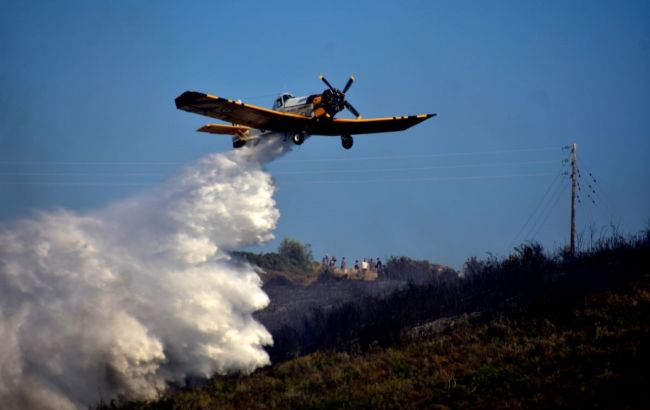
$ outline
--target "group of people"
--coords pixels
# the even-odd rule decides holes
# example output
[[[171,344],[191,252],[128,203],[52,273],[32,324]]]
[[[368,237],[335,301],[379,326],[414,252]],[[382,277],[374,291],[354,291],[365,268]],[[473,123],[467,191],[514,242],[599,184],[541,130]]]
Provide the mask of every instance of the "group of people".
[[[383,265],[380,258],[369,258],[364,258],[361,262],[359,260],[355,260],[354,267],[354,271],[359,272],[374,271],[378,273],[381,273],[383,269]],[[322,260],[322,270],[336,270],[337,264],[337,259],[334,255],[330,257],[327,255],[325,255]],[[340,269],[343,273],[347,273],[347,264],[346,257],[342,257],[340,264]]]

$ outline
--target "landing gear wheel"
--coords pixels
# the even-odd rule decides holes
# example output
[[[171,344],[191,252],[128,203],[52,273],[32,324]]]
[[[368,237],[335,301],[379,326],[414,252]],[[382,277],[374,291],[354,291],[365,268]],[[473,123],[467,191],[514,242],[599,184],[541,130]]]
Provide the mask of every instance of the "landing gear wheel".
[[[343,135],[342,137],[341,135],[341,140],[343,148],[348,149],[350,149],[353,145],[353,140],[352,136],[348,135]]]
[[[303,134],[301,133],[294,133],[291,138],[293,143],[296,145],[300,145],[304,142],[305,138]]]

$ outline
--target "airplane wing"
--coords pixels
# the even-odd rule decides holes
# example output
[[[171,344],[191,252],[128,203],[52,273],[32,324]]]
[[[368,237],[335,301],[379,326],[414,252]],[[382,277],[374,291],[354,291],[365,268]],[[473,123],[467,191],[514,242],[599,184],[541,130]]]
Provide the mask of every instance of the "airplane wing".
[[[285,132],[303,132],[310,124],[311,118],[299,115],[272,110],[244,103],[240,101],[231,100],[193,91],[187,91],[175,99],[177,108],[183,110],[234,123],[258,129]]]
[[[277,111],[211,95],[192,91],[187,91],[175,99],[177,108],[183,110],[241,125],[263,130],[283,132],[302,132],[312,135],[327,135],[332,136],[365,134],[398,131],[402,131],[436,115],[437,114],[425,114],[410,116],[400,116],[380,118],[354,119],[334,118],[313,118],[295,114]]]
[[[311,134],[322,135],[352,135],[401,131],[411,127],[423,121],[436,115],[437,114],[422,114],[411,116],[402,116],[379,118],[355,119],[348,119],[338,118],[331,120],[322,120],[317,122],[310,128]]]

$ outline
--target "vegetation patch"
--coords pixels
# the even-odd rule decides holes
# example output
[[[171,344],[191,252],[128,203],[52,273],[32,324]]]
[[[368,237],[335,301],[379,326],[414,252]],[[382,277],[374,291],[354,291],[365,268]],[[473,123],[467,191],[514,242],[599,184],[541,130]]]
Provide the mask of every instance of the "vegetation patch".
[[[650,270],[649,234],[637,238],[604,242],[597,248],[573,257],[561,254],[552,258],[546,257],[539,247],[522,248],[505,260],[473,261],[473,270],[457,282],[437,282],[419,286],[413,285],[384,299],[371,299],[352,308],[343,306],[320,314],[304,324],[311,336],[308,354],[300,345],[291,345],[303,354],[298,357],[282,361],[249,375],[215,376],[200,386],[167,393],[157,401],[145,402],[116,401],[100,404],[98,408],[144,409],[369,408],[587,408],[645,408],[650,401],[648,369],[649,364]],[[299,339],[307,334],[302,329],[293,335]]]

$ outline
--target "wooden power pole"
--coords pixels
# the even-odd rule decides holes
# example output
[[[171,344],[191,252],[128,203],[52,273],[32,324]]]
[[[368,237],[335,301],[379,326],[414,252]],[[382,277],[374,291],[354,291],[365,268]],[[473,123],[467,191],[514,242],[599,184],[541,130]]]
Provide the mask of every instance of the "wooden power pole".
[[[570,242],[570,253],[573,257],[575,255],[576,241],[576,205],[577,183],[577,144],[573,142],[571,150],[571,157],[572,173],[571,172],[572,183],[571,213]]]

